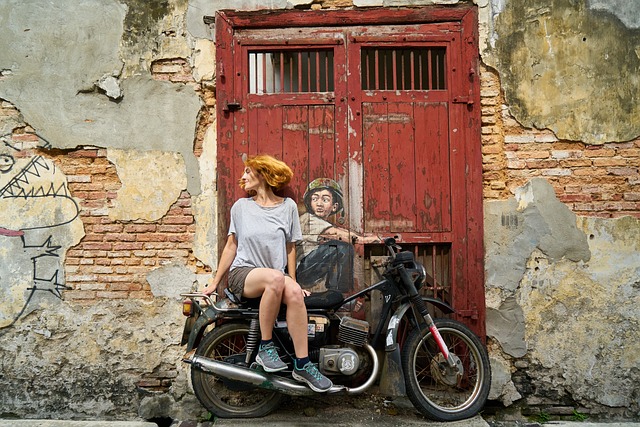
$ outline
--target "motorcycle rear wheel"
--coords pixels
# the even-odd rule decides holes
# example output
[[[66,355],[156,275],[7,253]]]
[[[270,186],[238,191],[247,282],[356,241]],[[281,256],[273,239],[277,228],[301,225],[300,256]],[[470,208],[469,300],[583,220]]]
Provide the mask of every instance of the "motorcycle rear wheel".
[[[462,371],[461,376],[457,369],[451,369],[440,352],[430,330],[426,327],[412,330],[403,347],[402,362],[408,397],[417,409],[424,415],[437,421],[454,421],[469,418],[477,414],[483,407],[489,394],[491,382],[490,364],[487,351],[477,336],[462,323],[447,319],[435,319],[436,325],[453,358]]]
[[[192,367],[191,372],[192,385],[196,396],[204,407],[217,417],[224,418],[250,418],[263,417],[278,407],[282,397],[279,393],[258,388],[236,391],[228,389],[222,379],[212,374],[206,373]],[[246,352],[246,338],[250,328],[247,324],[230,323],[218,326],[205,336],[196,351],[196,355],[221,361],[230,356]]]

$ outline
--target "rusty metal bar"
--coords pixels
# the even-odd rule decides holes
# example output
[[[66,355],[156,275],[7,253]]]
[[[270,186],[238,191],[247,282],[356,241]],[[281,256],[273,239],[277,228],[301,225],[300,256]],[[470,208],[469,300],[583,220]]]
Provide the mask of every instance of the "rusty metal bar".
[[[439,52],[436,52],[436,56],[435,69],[436,67],[435,76],[435,81],[434,88],[436,89],[440,89],[440,57]]]
[[[306,92],[311,92],[311,81],[313,80],[311,74],[311,53],[307,51],[307,88]]]
[[[293,86],[294,84],[294,59],[293,55],[290,55],[289,68],[289,76],[288,80],[289,82],[289,92],[293,92],[295,91]]]
[[[428,77],[427,81],[428,85],[427,90],[431,90],[432,88],[432,50],[428,48],[427,53],[427,57]]]
[[[414,50],[411,50],[409,55],[410,69],[410,86],[412,90],[416,90],[417,88],[415,82],[415,54]]]
[[[374,89],[378,90],[380,85],[379,72],[379,50],[375,49],[374,53],[375,59],[374,58],[375,74],[375,85]]]
[[[297,53],[298,57],[298,85],[297,89],[298,93],[303,91],[302,74],[302,60],[303,62],[302,56],[302,52],[300,51]]]
[[[315,58],[315,86],[314,88],[316,92],[320,92],[320,52],[316,50],[313,54]]]
[[[397,52],[395,49],[391,51],[391,57],[392,67],[391,65],[392,86],[393,90],[397,90],[398,89],[397,80]]]
[[[367,89],[371,89],[371,84],[370,82],[371,78],[371,74],[370,53],[372,53],[368,50],[364,50],[366,51],[363,51],[365,57],[363,62],[366,64],[366,81],[365,88]]]
[[[267,62],[265,53],[261,53],[260,56],[262,60],[262,82],[261,93],[266,93],[267,87],[267,73],[266,62]]]
[[[280,73],[280,83],[279,92],[283,92],[285,91],[284,84],[284,78],[285,74],[284,69],[284,53],[282,50],[279,54],[280,58],[280,65],[279,69]],[[279,91],[273,90],[277,93]]]

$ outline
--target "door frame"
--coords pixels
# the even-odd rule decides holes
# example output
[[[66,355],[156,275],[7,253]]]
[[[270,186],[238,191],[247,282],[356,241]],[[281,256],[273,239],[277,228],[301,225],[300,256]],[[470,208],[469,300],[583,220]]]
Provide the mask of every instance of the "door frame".
[[[485,337],[484,250],[481,136],[479,75],[478,22],[477,6],[462,4],[453,6],[428,6],[417,8],[374,8],[351,10],[274,10],[244,11],[220,10],[213,16],[204,16],[205,23],[214,26],[216,45],[217,166],[217,175],[233,176],[238,173],[234,165],[233,153],[234,135],[232,112],[237,104],[234,99],[238,89],[235,85],[240,71],[234,69],[234,32],[238,30],[281,28],[285,22],[287,28],[420,24],[444,22],[456,22],[460,23],[463,50],[460,57],[455,59],[451,72],[463,74],[454,81],[468,81],[469,84],[457,84],[451,88],[450,113],[456,123],[466,123],[452,133],[451,143],[460,159],[453,159],[458,165],[465,168],[464,178],[451,183],[453,189],[463,189],[466,196],[464,223],[457,225],[457,229],[464,232],[455,233],[455,250],[452,261],[456,264],[454,283],[457,287],[455,300],[450,302],[458,309],[456,317],[466,323],[481,337]],[[226,218],[234,197],[225,186],[218,186],[218,219]],[[218,220],[218,236],[226,236],[225,221]]]

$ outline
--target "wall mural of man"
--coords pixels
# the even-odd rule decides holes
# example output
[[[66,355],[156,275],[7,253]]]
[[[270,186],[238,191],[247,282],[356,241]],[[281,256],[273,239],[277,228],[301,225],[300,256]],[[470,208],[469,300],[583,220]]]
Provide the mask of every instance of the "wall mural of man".
[[[317,178],[309,183],[303,197],[306,211],[299,216],[304,240],[298,242],[297,252],[298,264],[296,271],[297,280],[303,288],[315,292],[319,292],[329,289],[337,290],[343,293],[348,293],[353,290],[353,267],[354,249],[351,243],[351,233],[347,229],[336,224],[344,222],[344,214],[343,193],[339,184],[331,178]]]

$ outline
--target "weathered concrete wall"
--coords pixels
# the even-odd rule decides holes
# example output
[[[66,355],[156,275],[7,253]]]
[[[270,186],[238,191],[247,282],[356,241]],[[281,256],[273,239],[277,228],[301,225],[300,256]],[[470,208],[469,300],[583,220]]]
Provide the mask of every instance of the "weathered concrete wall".
[[[191,393],[179,343],[182,323],[178,294],[205,280],[216,262],[215,121],[215,45],[202,17],[224,8],[263,9],[455,5],[459,0],[204,1],[85,0],[48,2],[7,0],[0,3],[0,137],[0,416],[110,419],[199,418],[204,412]],[[640,205],[640,121],[638,115],[640,5],[622,0],[478,0],[482,46],[482,131],[485,206],[487,326],[494,378],[491,397],[507,406],[532,405],[539,409],[558,404],[609,417],[640,417],[638,329]]]
[[[489,202],[485,206],[487,290],[487,335],[498,344],[492,353],[494,377],[493,397],[509,404],[523,397],[529,405],[562,405],[587,408],[592,413],[611,413],[629,417],[637,415],[639,410],[638,387],[640,380],[640,350],[637,338],[640,315],[638,286],[640,282],[640,220],[629,217],[615,219],[576,217],[556,198],[552,188],[545,180],[535,179],[522,188],[510,200]]]
[[[640,120],[640,104],[637,97],[640,92],[640,29],[638,25],[640,5],[636,2],[574,0],[492,1],[493,31],[483,56],[489,65],[494,66],[500,74],[508,106],[515,118],[524,126],[550,129],[561,139],[597,144],[613,141],[627,141],[637,137]]]

